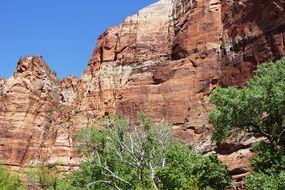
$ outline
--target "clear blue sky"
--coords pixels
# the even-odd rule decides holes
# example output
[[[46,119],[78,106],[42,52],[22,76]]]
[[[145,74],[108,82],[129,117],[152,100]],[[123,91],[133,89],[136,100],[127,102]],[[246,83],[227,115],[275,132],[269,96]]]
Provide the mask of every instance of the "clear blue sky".
[[[61,79],[69,74],[80,76],[87,65],[89,59],[96,44],[98,36],[111,26],[122,22],[125,17],[134,14],[140,9],[158,0],[0,0],[0,77],[10,77],[15,70],[16,64],[20,56],[33,55],[42,55],[50,66],[57,74]]]

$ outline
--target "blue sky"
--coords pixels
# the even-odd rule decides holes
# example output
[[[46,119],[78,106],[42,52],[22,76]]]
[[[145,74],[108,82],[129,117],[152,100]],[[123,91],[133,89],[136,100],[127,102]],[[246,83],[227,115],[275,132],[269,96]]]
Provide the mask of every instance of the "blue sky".
[[[125,17],[133,14],[142,8],[157,1],[157,0],[77,0],[0,0],[0,77],[9,77],[15,71],[16,63],[21,56],[32,55],[42,55],[50,66],[57,74],[61,79],[69,74],[80,76],[87,65],[99,35],[105,31],[110,26],[121,23]]]

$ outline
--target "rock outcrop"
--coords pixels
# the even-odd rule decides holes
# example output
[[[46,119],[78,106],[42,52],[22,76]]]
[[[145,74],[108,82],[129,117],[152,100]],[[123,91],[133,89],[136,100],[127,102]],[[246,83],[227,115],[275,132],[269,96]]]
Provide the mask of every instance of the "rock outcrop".
[[[223,147],[212,147],[209,138],[212,128],[208,123],[208,113],[211,108],[208,99],[212,90],[218,86],[242,86],[252,76],[257,65],[263,62],[277,59],[285,55],[285,2],[281,0],[244,0],[240,1],[218,0],[162,0],[141,10],[136,14],[127,18],[122,24],[110,28],[98,38],[98,42],[87,67],[82,76],[78,79],[70,76],[61,81],[50,70],[41,57],[28,57],[20,59],[13,77],[6,79],[0,79],[0,159],[5,165],[14,167],[15,170],[44,158],[51,162],[60,162],[64,172],[77,167],[80,157],[76,150],[76,131],[97,121],[99,117],[114,112],[129,118],[131,122],[137,122],[137,112],[143,111],[156,120],[163,120],[174,125],[175,136],[185,143],[196,145],[195,150],[205,153],[210,152],[216,152],[221,160],[227,165],[236,182],[240,182],[243,176],[247,174],[250,169],[249,161],[252,156],[249,145],[256,140],[251,138],[243,144],[229,144]]]
[[[16,70],[13,76],[5,80],[1,79],[0,87],[1,91],[0,106],[0,159],[7,166],[11,166],[13,170],[17,171],[30,164],[46,159],[50,162],[56,162],[60,163],[62,171],[67,171],[77,166],[79,162],[79,156],[76,150],[75,144],[73,141],[76,133],[76,129],[84,125],[84,116],[80,117],[76,116],[76,108],[70,105],[77,97],[77,79],[68,76],[64,81],[60,81],[52,71],[48,67],[41,56],[31,56],[22,58],[18,62]],[[77,128],[74,127],[73,123],[76,123]]]
[[[2,82],[1,87],[1,94],[0,103],[1,107],[0,132],[0,159],[6,164],[17,167],[20,167],[28,161],[38,156],[42,141],[48,134],[50,128],[51,120],[50,116],[52,112],[53,105],[60,100],[60,81],[44,62],[40,57],[28,57],[21,59],[18,63],[17,68],[13,76]]]

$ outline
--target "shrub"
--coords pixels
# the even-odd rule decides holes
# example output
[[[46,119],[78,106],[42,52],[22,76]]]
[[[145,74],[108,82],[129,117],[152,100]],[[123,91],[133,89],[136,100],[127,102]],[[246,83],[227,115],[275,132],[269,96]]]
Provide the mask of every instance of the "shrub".
[[[3,190],[24,190],[26,189],[22,184],[19,178],[20,177],[18,177],[7,172],[3,169],[2,165],[0,165],[0,189]]]

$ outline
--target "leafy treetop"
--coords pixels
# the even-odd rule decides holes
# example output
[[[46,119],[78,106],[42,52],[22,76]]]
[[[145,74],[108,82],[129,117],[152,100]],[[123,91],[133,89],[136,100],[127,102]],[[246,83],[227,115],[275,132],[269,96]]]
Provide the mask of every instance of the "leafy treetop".
[[[271,63],[259,65],[256,71],[256,75],[247,84],[244,88],[238,89],[233,87],[225,88],[217,88],[210,97],[210,102],[216,107],[209,113],[209,121],[213,124],[215,128],[213,136],[213,140],[219,143],[231,136],[234,132],[243,130],[245,131],[252,132],[260,136],[266,137],[272,144],[285,144],[285,65],[285,58],[284,58],[274,63],[276,64]]]
[[[169,190],[187,190],[210,189],[223,189],[230,184],[230,179],[226,167],[219,162],[216,157],[199,155],[190,150],[187,146],[181,144],[173,140],[171,127],[165,124],[152,122],[146,115],[140,113],[141,119],[141,125],[130,126],[126,120],[115,116],[104,117],[100,126],[82,129],[78,135],[81,145],[81,149],[87,158],[80,164],[80,169],[75,171],[67,180],[75,189],[101,190],[127,190],[131,189],[136,190]]]

